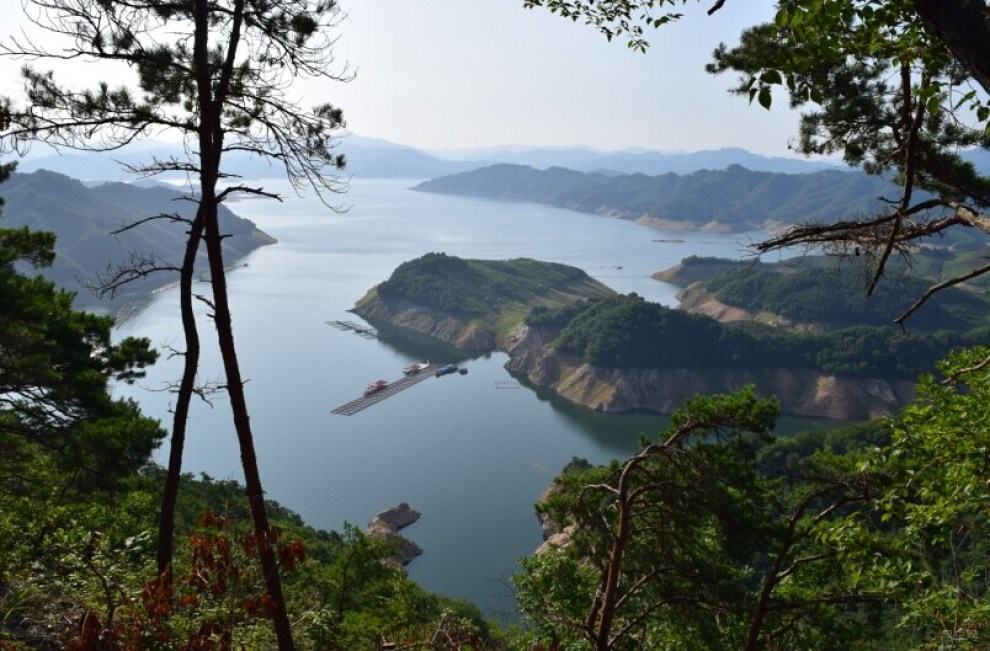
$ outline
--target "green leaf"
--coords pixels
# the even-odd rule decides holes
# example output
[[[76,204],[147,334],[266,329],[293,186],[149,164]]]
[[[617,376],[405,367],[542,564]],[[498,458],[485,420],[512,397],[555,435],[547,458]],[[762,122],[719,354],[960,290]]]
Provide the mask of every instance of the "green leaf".
[[[778,85],[782,84],[782,78],[780,72],[776,70],[767,70],[761,74],[760,79],[762,83],[770,85],[776,84]]]
[[[761,106],[765,109],[770,109],[772,102],[772,95],[770,89],[767,87],[762,87],[759,92],[759,97],[758,99]]]

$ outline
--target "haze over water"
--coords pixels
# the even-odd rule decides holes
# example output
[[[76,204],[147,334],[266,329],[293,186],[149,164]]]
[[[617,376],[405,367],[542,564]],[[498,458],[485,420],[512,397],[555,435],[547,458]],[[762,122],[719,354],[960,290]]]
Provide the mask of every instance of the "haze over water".
[[[435,250],[466,258],[504,259],[526,257],[575,265],[621,293],[636,292],[650,300],[674,306],[676,288],[649,278],[691,254],[742,258],[749,236],[657,231],[619,220],[530,204],[445,196],[409,191],[416,181],[356,179],[341,202],[352,206],[345,214],[334,214],[312,197],[296,198],[284,184],[268,183],[287,192],[285,203],[249,199],[230,206],[280,241],[255,251],[228,277],[234,326],[266,495],[299,513],[309,525],[340,531],[346,521],[363,528],[377,512],[404,501],[423,513],[421,520],[402,532],[425,550],[407,569],[425,589],[471,600],[491,615],[511,612],[515,607],[509,580],[520,556],[529,554],[542,542],[532,503],[573,455],[601,464],[634,451],[640,433],[655,434],[667,420],[654,415],[603,415],[569,404],[544,391],[521,385],[502,367],[507,357],[500,352],[473,358],[442,345],[392,332],[373,340],[329,326],[328,320],[361,320],[346,310],[401,263]],[[241,480],[240,459],[225,397],[210,406],[197,402],[191,415],[183,470]],[[360,395],[366,385],[376,379],[396,380],[406,364],[423,361],[461,363],[470,373],[427,380],[351,417],[330,414],[333,408]],[[176,290],[168,290],[120,329],[121,335],[148,336],[155,346],[182,346]],[[160,389],[181,375],[179,358],[160,361],[139,385],[118,390],[139,400],[144,411],[170,428],[171,394]],[[199,320],[204,347],[199,381],[222,380],[222,368],[209,319]],[[169,451],[166,443],[155,457],[164,465]],[[200,283],[194,291],[208,295],[209,287]]]

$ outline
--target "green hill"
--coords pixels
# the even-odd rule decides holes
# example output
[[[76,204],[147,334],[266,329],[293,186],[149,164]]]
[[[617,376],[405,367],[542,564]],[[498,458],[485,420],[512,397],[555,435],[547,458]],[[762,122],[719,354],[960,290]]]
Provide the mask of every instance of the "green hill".
[[[460,323],[455,328],[462,329],[471,324],[485,328],[494,339],[498,339],[521,321],[534,308],[559,308],[587,298],[604,298],[614,295],[613,291],[579,269],[561,264],[524,259],[504,260],[467,260],[441,253],[431,253],[396,267],[389,279],[380,284],[359,301],[355,311],[363,316],[401,323],[400,313],[407,308],[434,313],[430,325],[419,329],[431,329],[436,322]]]
[[[77,292],[77,306],[92,307],[97,300],[79,281],[89,279],[113,266],[127,264],[136,256],[156,260],[163,264],[179,265],[184,250],[187,224],[158,218],[117,235],[110,235],[128,224],[163,213],[176,213],[190,219],[195,213],[195,203],[184,199],[180,192],[164,187],[142,187],[121,183],[112,183],[91,187],[63,175],[42,170],[29,174],[14,174],[4,185],[2,190],[5,206],[0,226],[7,228],[27,226],[34,230],[51,231],[57,236],[55,265],[42,271],[46,277],[65,289]],[[233,262],[258,247],[276,241],[239,216],[221,206],[221,228],[228,236],[224,241],[226,260]],[[128,293],[145,292],[176,280],[175,274],[161,272],[127,287]]]
[[[658,273],[659,278],[686,285],[693,282],[702,282],[706,293],[723,304],[749,311],[772,313],[792,323],[810,325],[826,330],[862,325],[877,326],[889,325],[909,308],[932,285],[950,277],[959,257],[967,252],[918,251],[910,269],[901,259],[891,259],[884,278],[870,297],[865,292],[866,275],[860,266],[841,264],[834,258],[819,256],[804,256],[770,264],[757,261],[735,261],[692,256],[683,260],[676,269]],[[984,325],[990,309],[990,301],[985,282],[978,279],[972,283],[946,288],[938,293],[906,322],[909,329],[922,331],[951,330],[963,331]]]
[[[530,325],[551,327],[558,333],[553,343],[558,351],[575,355],[583,361],[598,367],[624,369],[647,368],[715,368],[719,369],[806,368],[833,375],[910,380],[927,371],[951,348],[974,344],[985,339],[986,329],[974,330],[966,334],[943,330],[923,334],[903,333],[890,328],[857,325],[824,333],[796,332],[751,322],[721,323],[709,317],[668,308],[631,294],[591,301],[582,305],[536,312],[525,320]]]

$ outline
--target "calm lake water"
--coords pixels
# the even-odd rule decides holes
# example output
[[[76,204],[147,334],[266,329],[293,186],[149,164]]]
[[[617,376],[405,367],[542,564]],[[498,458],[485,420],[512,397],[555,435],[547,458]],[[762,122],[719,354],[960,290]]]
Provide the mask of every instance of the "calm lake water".
[[[655,433],[667,423],[661,416],[596,414],[519,383],[504,368],[504,353],[468,357],[452,349],[395,333],[373,340],[329,326],[328,320],[361,320],[346,311],[372,286],[384,280],[399,263],[437,250],[461,257],[493,259],[528,257],[578,266],[620,293],[636,292],[650,300],[673,305],[676,288],[650,279],[650,275],[692,254],[741,258],[749,236],[661,232],[623,221],[529,204],[445,196],[409,191],[415,180],[356,180],[343,200],[352,207],[344,214],[334,214],[313,198],[291,198],[282,203],[247,199],[231,206],[280,242],[257,250],[229,278],[234,325],[263,481],[268,496],[298,512],[311,526],[340,530],[346,521],[362,527],[378,512],[405,500],[424,516],[403,532],[425,550],[407,569],[425,589],[471,600],[491,615],[511,613],[515,606],[510,580],[520,556],[528,555],[542,542],[532,503],[573,455],[601,464],[634,451],[639,433]],[[191,417],[183,469],[220,478],[241,479],[239,455],[226,400],[217,398],[212,406],[196,404]],[[461,363],[470,373],[427,380],[351,417],[330,414],[333,408],[359,396],[369,381],[400,378],[403,366],[424,360]],[[147,336],[156,346],[182,346],[177,296],[174,290],[160,292],[148,307],[120,328],[120,335]],[[145,412],[170,425],[171,394],[163,389],[181,373],[179,360],[162,360],[138,386],[119,389],[139,401]],[[205,318],[199,323],[205,345],[199,381],[222,380],[222,364],[212,344],[213,328]],[[167,444],[158,453],[159,462],[167,460]]]

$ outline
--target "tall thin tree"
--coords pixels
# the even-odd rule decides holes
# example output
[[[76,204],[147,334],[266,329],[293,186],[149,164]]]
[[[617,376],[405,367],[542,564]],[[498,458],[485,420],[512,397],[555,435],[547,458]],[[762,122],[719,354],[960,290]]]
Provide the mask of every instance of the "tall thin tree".
[[[187,157],[157,157],[135,170],[147,176],[176,170],[196,177],[197,216],[190,223],[182,264],[168,263],[161,266],[180,270],[183,327],[186,339],[186,367],[180,384],[160,534],[159,569],[167,570],[171,561],[174,513],[188,405],[193,396],[199,345],[192,307],[191,270],[203,240],[212,283],[211,305],[223,362],[256,536],[267,541],[269,531],[245,393],[237,356],[226,286],[218,205],[236,192],[279,198],[262,187],[234,180],[224,169],[224,154],[237,151],[278,163],[296,188],[310,187],[324,199],[347,188],[332,173],[343,166],[343,157],[335,152],[335,131],[343,126],[342,112],[328,103],[307,110],[287,95],[293,81],[299,78],[347,80],[347,69],[332,70],[333,31],[341,17],[334,0],[138,0],[122,3],[93,0],[27,0],[28,18],[40,28],[69,39],[70,45],[57,51],[24,39],[12,39],[0,46],[2,55],[25,58],[23,106],[4,97],[0,103],[5,109],[0,152],[23,151],[37,140],[59,147],[89,150],[117,150],[144,136],[174,133],[181,137]],[[37,70],[32,64],[36,60],[56,61],[76,60],[120,63],[136,80],[133,86],[100,83],[84,91],[58,83],[53,72]],[[273,548],[263,544],[261,558],[268,594],[275,606],[274,624],[280,650],[294,648]]]

